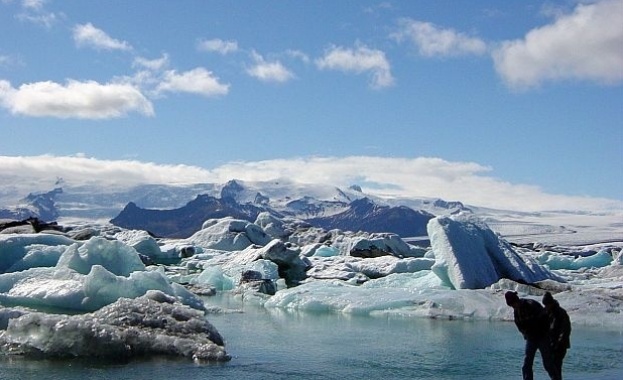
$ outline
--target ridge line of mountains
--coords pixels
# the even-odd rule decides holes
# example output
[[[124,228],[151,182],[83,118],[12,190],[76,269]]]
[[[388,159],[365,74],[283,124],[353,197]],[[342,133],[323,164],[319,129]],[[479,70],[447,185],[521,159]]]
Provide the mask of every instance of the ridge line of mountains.
[[[327,230],[338,229],[345,231],[376,233],[394,233],[402,237],[426,236],[426,226],[429,220],[436,216],[431,213],[402,205],[397,206],[383,205],[362,193],[358,186],[352,186],[346,191],[334,187],[335,194],[329,199],[320,199],[312,195],[299,194],[294,196],[286,195],[278,200],[262,193],[261,189],[249,189],[235,180],[231,180],[221,187],[219,194],[200,193],[192,200],[182,206],[162,209],[157,206],[159,197],[163,201],[173,196],[164,187],[152,189],[156,195],[151,195],[151,207],[139,206],[136,201],[129,201],[117,215],[109,220],[113,225],[128,229],[145,230],[158,237],[185,238],[200,230],[205,220],[229,217],[254,222],[260,213],[266,212],[280,219],[287,218],[300,220],[312,226]],[[45,221],[55,221],[64,213],[63,206],[68,209],[69,205],[87,201],[85,195],[81,198],[65,193],[62,188],[57,188],[49,192],[38,194],[29,194],[18,206],[11,209],[0,209],[0,219],[24,219],[35,217]],[[433,207],[441,209],[448,213],[471,211],[460,202],[448,202],[441,200],[431,201]],[[58,202],[58,197],[66,197],[65,202]],[[108,201],[120,201],[112,196]]]

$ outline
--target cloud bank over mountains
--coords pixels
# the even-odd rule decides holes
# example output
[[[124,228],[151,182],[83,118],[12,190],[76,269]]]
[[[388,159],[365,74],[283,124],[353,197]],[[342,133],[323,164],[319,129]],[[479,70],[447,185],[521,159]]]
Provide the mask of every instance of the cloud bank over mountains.
[[[471,162],[453,162],[431,157],[405,158],[393,158],[362,156],[342,157],[314,157],[270,160],[253,162],[232,162],[210,169],[184,165],[167,165],[129,160],[103,160],[81,156],[44,156],[18,157],[0,156],[0,181],[15,191],[28,192],[45,190],[53,187],[60,177],[66,185],[75,186],[84,184],[121,187],[143,184],[164,184],[168,185],[200,183],[223,183],[232,179],[247,181],[265,181],[286,180],[302,184],[327,184],[345,188],[354,184],[360,185],[365,193],[383,197],[436,198],[461,201],[471,205],[501,209],[534,212],[553,210],[561,210],[610,213],[623,211],[623,202],[609,199],[549,194],[536,186],[508,183],[491,176],[493,169]]]
[[[489,41],[476,35],[422,20],[398,19],[392,31],[385,35],[386,40],[415,47],[420,57],[431,59],[442,57],[481,56],[490,55],[493,61],[493,69],[510,89],[526,90],[548,82],[578,80],[604,85],[623,83],[623,24],[620,19],[623,12],[623,0],[602,0],[594,2],[578,4],[572,12],[559,13],[547,24],[528,31],[523,38],[504,41]],[[67,78],[65,84],[49,81],[14,84],[0,78],[0,105],[16,116],[95,119],[124,117],[133,112],[152,117],[155,111],[151,99],[167,93],[186,93],[204,96],[223,96],[229,93],[231,84],[221,82],[217,74],[204,67],[183,71],[174,68],[163,72],[152,67],[150,76],[145,81],[145,70],[119,77],[128,80],[123,83],[99,83],[91,80]],[[317,70],[369,75],[369,87],[374,90],[385,89],[401,82],[392,72],[392,57],[383,49],[356,42],[350,47],[327,41],[325,50],[312,60],[308,59],[311,54],[299,50],[288,50],[277,54],[287,56],[294,51],[304,64],[314,61]],[[267,55],[251,47],[245,49],[235,40],[216,37],[197,40],[196,45],[197,52],[225,56],[237,55],[241,61],[241,71],[261,82],[286,83],[295,78],[304,80],[294,67],[295,63],[263,58]],[[148,58],[136,54],[143,49],[136,48],[122,37],[112,36],[92,23],[88,22],[72,26],[72,36],[77,48],[89,48],[108,53],[120,52],[131,56],[129,67],[136,67],[136,62],[151,62]],[[65,19],[62,15],[46,12],[43,0],[23,2],[22,20],[50,28]],[[0,55],[0,63],[10,60],[10,56]]]

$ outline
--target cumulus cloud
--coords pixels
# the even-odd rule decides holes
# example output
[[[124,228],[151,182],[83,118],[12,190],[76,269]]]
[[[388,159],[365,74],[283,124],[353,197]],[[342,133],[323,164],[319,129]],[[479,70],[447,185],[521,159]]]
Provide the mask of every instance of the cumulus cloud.
[[[496,70],[509,86],[517,88],[524,88],[538,85],[544,81],[551,80],[578,79],[610,84],[623,82],[623,23],[621,17],[623,13],[623,0],[606,0],[588,4],[579,4],[571,14],[560,15],[551,24],[531,30],[523,39],[503,42],[493,55]]]
[[[133,49],[128,42],[115,39],[111,37],[104,31],[95,27],[90,23],[76,25],[73,29],[73,38],[78,47],[90,47],[99,50],[114,50],[129,51]]]
[[[69,80],[65,85],[49,81],[22,84],[18,88],[14,88],[8,81],[0,80],[0,105],[9,110],[12,114],[36,117],[74,118],[85,119],[104,119],[124,116],[131,112],[136,112],[150,116],[154,114],[152,105],[135,86],[127,84],[108,83],[104,85],[94,81],[79,82],[81,81]]]
[[[246,70],[249,75],[265,82],[274,82],[281,83],[286,82],[295,77],[293,73],[288,70],[281,62],[277,61],[267,62],[262,56],[253,51],[252,56],[255,64]]]
[[[238,45],[237,41],[225,41],[221,39],[211,39],[209,40],[200,40],[197,44],[197,48],[199,51],[214,52],[219,54],[224,55],[238,51]]]
[[[13,178],[12,183],[26,184],[30,182],[41,187],[41,183],[54,183],[59,176],[73,186],[88,183],[112,185],[203,183],[224,183],[232,178],[247,181],[269,181],[286,179],[301,184],[327,184],[345,188],[353,184],[360,184],[366,193],[384,197],[426,197],[456,200],[472,205],[511,210],[526,211],[562,210],[604,211],[621,210],[623,205],[620,201],[604,199],[550,194],[544,192],[537,186],[514,184],[499,180],[491,176],[492,169],[472,162],[453,162],[437,158],[396,158],[361,156],[343,157],[316,157],[270,160],[255,162],[233,162],[211,169],[182,165],[161,165],[152,163],[126,160],[114,161],[75,156],[69,157],[44,156],[26,157],[14,157],[0,156],[0,184],[3,178]]]
[[[390,86],[394,84],[394,79],[391,73],[391,67],[389,62],[386,57],[384,52],[375,49],[371,49],[364,45],[358,44],[353,48],[346,48],[337,46],[333,46],[326,50],[324,56],[316,60],[316,64],[319,69],[326,70],[337,70],[345,72],[352,72],[358,74],[368,72],[371,76],[370,84],[372,88],[378,89]]]
[[[391,35],[400,42],[406,39],[417,47],[420,55],[427,57],[438,57],[457,56],[474,54],[475,55],[480,55],[487,52],[487,44],[482,40],[448,28],[441,28],[429,22],[424,22],[411,19],[403,19],[399,21],[399,30]]]
[[[175,93],[180,92],[192,93],[207,96],[211,96],[226,95],[229,91],[229,84],[220,83],[218,78],[212,72],[201,67],[192,70],[180,73],[174,70],[169,70],[164,73],[162,82],[157,85],[156,93],[171,92]]]

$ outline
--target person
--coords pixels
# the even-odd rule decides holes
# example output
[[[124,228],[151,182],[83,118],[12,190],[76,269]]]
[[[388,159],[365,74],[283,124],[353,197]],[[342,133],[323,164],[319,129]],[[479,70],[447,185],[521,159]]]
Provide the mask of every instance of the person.
[[[558,301],[554,299],[550,292],[546,292],[543,297],[542,302],[545,307],[548,316],[549,326],[548,335],[554,362],[561,379],[562,379],[562,364],[568,348],[570,348],[570,342],[571,326],[570,319],[565,309],[560,306]]]
[[[548,337],[548,318],[544,308],[539,302],[531,299],[523,298],[519,298],[517,292],[509,291],[505,293],[506,304],[514,309],[514,320],[517,327],[525,339],[525,344],[524,359],[522,369],[523,380],[533,380],[533,364],[537,349],[540,351],[544,367],[552,380],[561,380],[554,363]]]

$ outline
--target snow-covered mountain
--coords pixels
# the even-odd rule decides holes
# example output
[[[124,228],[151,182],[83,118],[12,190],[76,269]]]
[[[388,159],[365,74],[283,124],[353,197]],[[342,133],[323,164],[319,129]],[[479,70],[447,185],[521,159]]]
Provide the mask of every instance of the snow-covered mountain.
[[[176,227],[182,232],[175,236],[185,235],[200,227],[204,217],[221,217],[229,212],[232,216],[253,219],[260,211],[268,211],[278,216],[304,220],[312,225],[328,229],[358,230],[394,232],[404,236],[419,236],[429,217],[467,212],[482,218],[497,232],[513,241],[521,243],[537,241],[553,244],[570,243],[577,244],[623,240],[623,214],[615,209],[612,214],[594,214],[583,212],[528,212],[488,209],[472,205],[466,206],[461,201],[424,198],[384,198],[364,193],[357,184],[343,190],[332,185],[295,183],[286,180],[259,182],[232,180],[222,184],[210,183],[179,185],[143,185],[128,187],[106,187],[90,185],[56,187],[26,194],[16,203],[14,193],[0,190],[0,218],[23,219],[34,216],[47,221],[57,220],[66,224],[83,220],[105,222],[121,217],[120,213],[132,211],[150,219],[148,230],[169,236]],[[163,221],[177,214],[182,215],[185,210],[195,216],[193,221]],[[214,210],[202,214],[199,210],[205,211],[209,199]],[[154,228],[155,220],[160,220],[160,227]],[[130,227],[126,220],[122,226]]]
[[[35,217],[45,221],[51,221],[56,220],[59,216],[59,211],[55,204],[55,198],[64,191],[60,188],[56,188],[51,191],[37,194],[32,193],[27,196],[16,205],[6,209],[0,209],[0,219],[4,218],[11,219],[27,219],[33,217]]]

